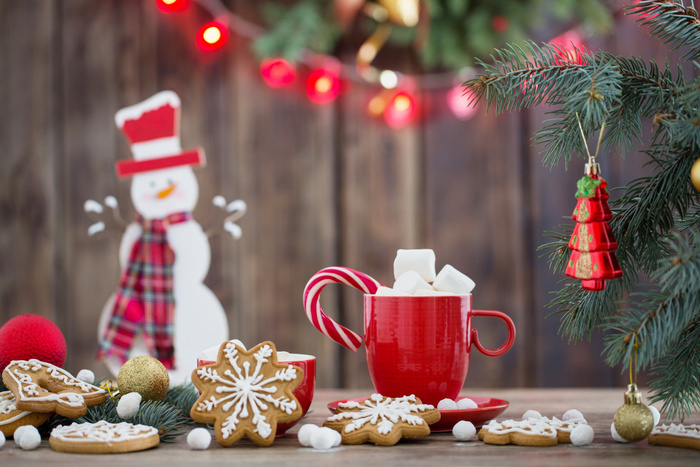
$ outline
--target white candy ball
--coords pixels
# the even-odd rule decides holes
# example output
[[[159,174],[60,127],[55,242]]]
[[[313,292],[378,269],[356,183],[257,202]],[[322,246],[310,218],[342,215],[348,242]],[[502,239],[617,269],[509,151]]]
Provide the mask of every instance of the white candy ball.
[[[453,428],[452,433],[458,441],[468,441],[474,438],[476,434],[476,429],[471,422],[462,420],[457,423]]]
[[[654,426],[655,426],[659,423],[660,419],[660,413],[658,409],[656,407],[649,405],[648,408],[651,412],[653,416]]]
[[[187,438],[187,442],[191,449],[196,450],[205,450],[209,447],[212,438],[211,435],[207,429],[202,427],[193,429],[189,432]]]
[[[6,441],[6,439],[1,430],[0,432],[0,450],[3,447]]]
[[[342,444],[342,438],[341,433],[335,430],[332,430],[336,439],[334,445],[334,446],[338,446]]]
[[[582,423],[574,427],[570,434],[570,438],[572,443],[577,446],[589,445],[593,441],[594,435],[594,429],[590,425]]]
[[[624,443],[628,443],[628,441],[618,434],[613,421],[611,425],[611,434],[613,438],[616,442]]]
[[[15,430],[12,436],[16,444],[19,444],[19,440],[20,440],[24,432],[25,432],[33,427],[29,425],[24,425],[15,429]]]
[[[313,430],[310,441],[313,448],[317,450],[328,450],[336,446],[336,442],[337,438],[334,433],[338,433],[333,429],[326,427],[324,427],[317,430]]]
[[[311,437],[313,433],[320,429],[320,427],[316,425],[312,424],[304,424],[299,430],[298,435],[298,439],[301,445],[307,447],[311,447]]]
[[[19,439],[15,438],[15,442],[24,450],[32,450],[37,448],[41,443],[41,436],[37,428],[29,425],[20,428],[26,428],[21,431]]]
[[[130,392],[130,393],[123,395],[120,399],[117,406],[117,413],[120,418],[124,419],[128,419],[132,417],[139,411],[140,405],[142,398],[141,394],[134,392]]]
[[[447,398],[440,400],[437,405],[437,409],[440,410],[456,410],[457,408],[457,404],[454,400]]]
[[[576,419],[585,419],[582,413],[579,411],[575,409],[570,409],[563,414],[562,420],[565,421]]]
[[[95,376],[93,372],[87,369],[83,369],[78,372],[78,373],[76,377],[78,379],[89,384],[93,384],[95,380]]]
[[[478,408],[478,406],[472,399],[468,398],[463,398],[456,402],[457,408],[458,409],[462,410],[466,409],[469,409]]]
[[[536,419],[541,419],[542,415],[537,411],[533,410],[528,410],[522,415],[522,420],[526,420],[531,418]]]

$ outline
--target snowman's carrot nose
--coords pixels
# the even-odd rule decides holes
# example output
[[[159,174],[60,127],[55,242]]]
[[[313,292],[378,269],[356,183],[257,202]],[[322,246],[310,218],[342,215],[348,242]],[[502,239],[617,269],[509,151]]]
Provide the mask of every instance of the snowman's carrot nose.
[[[157,197],[160,199],[166,198],[168,196],[173,192],[177,185],[173,183],[166,188],[161,191],[157,192]]]

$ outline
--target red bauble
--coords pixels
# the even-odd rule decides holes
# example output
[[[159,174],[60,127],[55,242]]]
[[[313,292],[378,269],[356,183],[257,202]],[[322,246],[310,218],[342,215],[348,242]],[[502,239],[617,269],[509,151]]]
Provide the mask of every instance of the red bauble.
[[[67,347],[65,339],[60,329],[50,320],[41,316],[30,314],[24,314],[11,319],[0,328],[0,373],[13,360],[28,360],[33,358],[61,367],[65,364]]]

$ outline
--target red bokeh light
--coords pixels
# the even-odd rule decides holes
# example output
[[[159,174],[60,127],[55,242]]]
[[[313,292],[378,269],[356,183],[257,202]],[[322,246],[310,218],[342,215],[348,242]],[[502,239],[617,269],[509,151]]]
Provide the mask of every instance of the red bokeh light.
[[[477,109],[475,103],[469,103],[472,99],[472,91],[467,91],[461,86],[455,86],[448,91],[446,98],[448,106],[455,117],[461,120],[466,120],[472,117],[476,113]]]
[[[401,91],[394,96],[385,107],[383,114],[387,125],[393,129],[398,129],[407,125],[414,120],[417,111],[414,97],[406,91]]]
[[[558,54],[561,58],[561,60],[556,60],[558,65],[572,64],[585,65],[585,62],[583,54],[585,51],[585,46],[580,34],[575,30],[570,30],[556,37],[549,41],[549,44],[558,48]]]
[[[196,41],[199,48],[204,51],[212,51],[221,48],[227,41],[229,33],[228,32],[228,28],[223,24],[216,21],[207,23],[201,27],[197,35]]]
[[[332,102],[339,95],[341,86],[340,78],[337,73],[328,69],[321,68],[311,71],[308,77],[306,87],[309,98],[312,102],[320,104]]]
[[[279,58],[270,58],[262,61],[260,68],[261,74],[263,79],[267,85],[273,88],[278,88],[290,84],[294,80],[296,72],[293,66],[286,60]]]
[[[189,0],[157,0],[157,5],[160,11],[167,13],[175,12],[183,10],[187,5],[188,7]]]

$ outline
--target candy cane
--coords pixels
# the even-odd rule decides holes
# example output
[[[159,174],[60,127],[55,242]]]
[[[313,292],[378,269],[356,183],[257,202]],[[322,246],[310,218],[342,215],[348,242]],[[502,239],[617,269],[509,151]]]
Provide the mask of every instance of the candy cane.
[[[324,313],[319,303],[320,293],[325,286],[332,283],[342,283],[353,287],[367,294],[374,294],[382,284],[364,273],[346,267],[329,267],[319,271],[310,279],[305,288],[303,298],[306,315],[313,325],[322,333],[336,342],[356,352],[362,343],[362,337],[356,333],[335,322]]]

